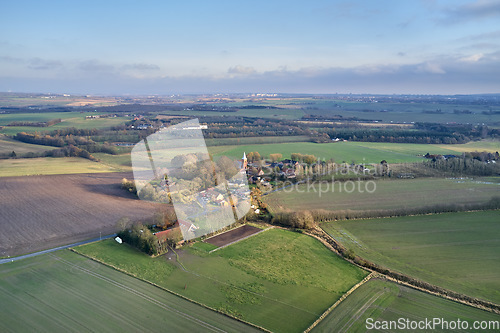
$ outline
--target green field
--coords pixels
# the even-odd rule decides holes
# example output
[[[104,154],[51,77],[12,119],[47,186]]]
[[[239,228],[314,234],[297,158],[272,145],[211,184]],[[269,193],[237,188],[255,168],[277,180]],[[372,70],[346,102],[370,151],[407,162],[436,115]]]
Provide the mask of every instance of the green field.
[[[132,171],[132,166],[131,157],[130,153],[123,154],[113,155],[102,153],[92,153],[93,156],[100,160],[100,164],[106,165],[118,171]]]
[[[393,218],[340,221],[322,224],[323,229],[348,248],[352,248],[355,253],[368,260],[424,281],[474,297],[500,303],[500,218],[500,211],[490,211],[451,213]]]
[[[87,159],[76,157],[52,158],[48,158],[10,159],[0,160],[0,177],[18,176],[39,175],[65,174],[84,173],[115,172],[120,170],[101,163],[91,161]]]
[[[447,321],[455,321],[459,318],[464,321],[468,321],[471,328],[474,321],[500,321],[500,316],[492,313],[467,306],[387,281],[375,279],[371,279],[352,293],[322,321],[312,330],[313,333],[328,332],[366,332],[366,321],[369,317],[377,321],[396,321],[400,318],[407,318],[413,321],[418,321],[435,318],[441,318]]]
[[[106,128],[122,124],[129,120],[129,117],[106,118],[100,119],[93,119],[89,120],[85,119],[85,115],[94,115],[98,113],[68,112],[43,112],[41,113],[27,113],[5,114],[0,114],[0,126],[4,126],[0,131],[0,134],[10,135],[14,135],[19,132],[49,132],[55,130],[69,127],[73,127],[81,129]],[[16,121],[43,122],[61,117],[62,122],[49,127],[14,126],[5,126],[6,124]]]
[[[409,162],[421,161],[423,159],[413,154],[388,151],[382,151],[370,148],[364,147],[356,142],[348,142],[328,143],[320,144],[308,142],[298,142],[296,143],[262,144],[225,146],[209,147],[209,152],[215,155],[225,155],[229,157],[239,159],[246,152],[257,151],[262,156],[268,156],[274,153],[281,153],[284,158],[290,158],[291,153],[313,154],[318,158],[327,160],[332,158],[338,163],[356,161],[360,163],[378,163],[383,159],[390,163]]]
[[[41,153],[50,150],[57,149],[57,147],[48,146],[32,144],[21,142],[10,138],[0,134],[0,154],[10,153],[14,150],[18,157],[27,153],[32,152],[37,153]]]
[[[370,210],[385,209],[414,208],[444,204],[472,204],[483,203],[500,194],[500,186],[497,178],[490,178],[483,182],[481,178],[473,179],[416,178],[418,179],[393,180],[380,180],[369,183],[363,181],[359,182],[345,183],[340,182],[308,185],[302,184],[272,193],[264,197],[264,201],[269,204],[271,211],[288,210],[311,210],[315,209],[338,210]],[[373,190],[375,189],[373,193],[368,193]]]
[[[355,161],[359,163],[378,163],[384,159],[389,163],[395,163],[423,161],[422,156],[427,153],[434,154],[454,154],[461,155],[463,151],[481,151],[485,150],[493,152],[500,150],[500,142],[496,141],[481,141],[460,145],[437,145],[415,144],[389,143],[365,142],[348,142],[326,143],[321,144],[309,142],[281,143],[271,144],[232,145],[209,147],[209,152],[215,155],[225,155],[232,158],[241,158],[243,152],[257,151],[262,156],[268,156],[273,153],[281,153],[284,158],[290,158],[291,153],[312,154],[321,159],[327,160],[332,158],[338,163]]]
[[[500,141],[488,140],[483,140],[479,141],[473,141],[463,144],[448,145],[442,144],[409,144],[374,142],[356,142],[357,145],[379,151],[383,154],[385,151],[404,154],[409,154],[414,156],[421,155],[425,155],[427,152],[431,154],[452,154],[461,155],[462,152],[482,151],[495,152],[500,150]]]
[[[0,331],[5,332],[115,332],[120,331],[133,332],[188,331],[222,331],[238,332],[257,331],[249,326],[178,297],[151,285],[66,250],[0,265]]]
[[[304,330],[344,293],[366,276],[367,273],[341,259],[313,238],[302,234],[276,229],[272,229],[210,254],[204,247],[195,246],[178,251],[182,266],[176,263],[176,258],[174,254],[151,259],[125,245],[120,245],[110,240],[78,247],[76,250],[99,259],[159,285],[214,308],[241,318],[276,332],[298,332]]]

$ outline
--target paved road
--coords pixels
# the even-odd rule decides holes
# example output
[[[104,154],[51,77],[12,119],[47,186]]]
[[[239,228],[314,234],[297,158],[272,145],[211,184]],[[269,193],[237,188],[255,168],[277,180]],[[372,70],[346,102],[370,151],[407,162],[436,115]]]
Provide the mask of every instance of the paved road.
[[[71,244],[58,247],[33,253],[10,258],[0,259],[0,264],[9,263],[7,262],[12,262],[28,258],[56,251],[89,243],[103,239],[106,239],[111,238],[116,236],[116,234],[111,234],[113,235],[108,235],[93,239],[83,241]]]

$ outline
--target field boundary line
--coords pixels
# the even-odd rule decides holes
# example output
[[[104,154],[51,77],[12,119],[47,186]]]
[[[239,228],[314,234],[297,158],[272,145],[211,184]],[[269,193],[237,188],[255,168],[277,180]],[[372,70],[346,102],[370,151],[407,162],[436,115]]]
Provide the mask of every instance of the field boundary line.
[[[209,251],[209,254],[234,244],[244,240],[268,230],[273,229],[273,227],[269,227],[265,229],[262,229],[253,234],[246,236],[237,240],[231,242],[215,249]],[[233,230],[235,230],[234,228]]]
[[[344,257],[341,252],[345,247],[321,228],[313,229],[320,235],[309,232],[306,234],[317,239],[325,245],[325,246],[345,260],[365,270],[375,273],[377,277],[381,278],[433,295],[452,301],[479,309],[493,313],[500,314],[500,305],[492,302],[472,297],[419,280],[407,275],[396,272],[384,267],[379,266],[375,264],[365,260],[357,255],[355,260],[349,259]],[[372,267],[359,264],[359,263],[355,261],[359,259]],[[396,274],[399,278],[391,276]],[[401,278],[408,280],[404,282]],[[334,244],[333,246],[330,241]]]
[[[375,276],[376,275],[372,272],[368,275],[362,280],[355,285],[349,290],[345,293],[331,306],[312,324],[304,331],[304,333],[308,333],[309,332],[321,322],[327,316],[343,301],[351,294],[362,285],[369,281],[369,280]]]
[[[207,309],[223,315],[227,317],[248,325],[260,330],[264,332],[272,333],[273,332],[265,328],[244,320],[223,312],[191,299],[185,296],[168,289],[157,284],[139,277],[131,273],[105,262],[98,259],[82,253],[78,251],[73,248],[69,248],[69,250],[88,259],[92,260],[98,263],[111,268],[117,271],[132,277],[149,284],[162,290],[195,304],[203,307]]]

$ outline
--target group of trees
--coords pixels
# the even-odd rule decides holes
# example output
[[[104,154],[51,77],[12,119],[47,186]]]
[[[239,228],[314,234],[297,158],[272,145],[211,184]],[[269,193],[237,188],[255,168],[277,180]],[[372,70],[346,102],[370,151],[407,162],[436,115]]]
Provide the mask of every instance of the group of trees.
[[[128,180],[127,178],[123,178],[121,184],[122,189],[124,189],[131,193],[136,194],[137,192],[136,186],[134,180]]]
[[[85,150],[90,153],[101,152],[109,154],[117,154],[117,150],[116,147],[109,145],[97,143],[92,140],[82,136],[75,136],[71,134],[51,136],[52,135],[41,135],[36,133],[34,134],[21,132],[16,134],[13,138],[19,141],[34,144],[42,145],[59,147],[70,146],[76,146],[80,149]]]
[[[124,242],[150,255],[157,255],[163,252],[162,246],[158,240],[158,238],[153,234],[149,228],[141,223],[134,223],[130,229],[123,229],[118,232],[117,236],[121,238],[123,242]]]
[[[42,152],[29,152],[24,154],[20,156],[14,151],[8,153],[0,154],[0,159],[15,158],[27,158],[50,157],[57,157],[55,158],[64,157],[80,157],[88,159],[92,161],[97,161],[99,160],[92,155],[86,150],[72,145],[68,145],[59,149],[49,150]]]
[[[271,223],[288,227],[299,229],[312,229],[315,225],[313,216],[311,212],[307,210],[302,211],[294,212],[283,212],[277,213],[272,217]]]
[[[371,129],[367,128],[359,129],[354,129],[349,128],[345,129],[335,129],[327,130],[326,133],[332,138],[337,138],[352,141],[377,142],[409,143],[430,144],[456,144],[469,142],[472,138],[459,133],[444,133],[422,130],[402,130],[380,129]]]
[[[317,162],[317,159],[315,155],[306,155],[299,153],[292,153],[291,155],[291,159],[294,161],[303,162],[307,164],[312,164]]]
[[[467,157],[459,157],[444,159],[435,159],[424,161],[424,166],[428,168],[445,172],[454,176],[470,175],[481,176],[492,176],[500,174],[500,160],[493,159],[491,163],[484,162],[479,159]]]
[[[262,159],[261,155],[257,152],[251,152],[246,155],[249,162],[257,162],[261,160]]]

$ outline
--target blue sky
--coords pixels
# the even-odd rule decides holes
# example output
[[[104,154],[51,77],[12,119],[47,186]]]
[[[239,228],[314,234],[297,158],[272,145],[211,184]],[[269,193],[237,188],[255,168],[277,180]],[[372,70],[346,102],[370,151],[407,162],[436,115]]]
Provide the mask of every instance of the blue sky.
[[[347,1],[179,1],[5,1],[0,1],[0,91],[108,94],[153,94],[225,92],[396,93],[454,94],[459,93],[500,93],[500,0]]]

